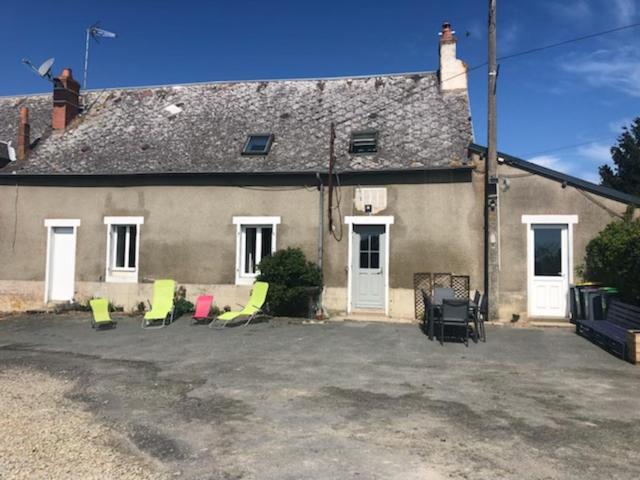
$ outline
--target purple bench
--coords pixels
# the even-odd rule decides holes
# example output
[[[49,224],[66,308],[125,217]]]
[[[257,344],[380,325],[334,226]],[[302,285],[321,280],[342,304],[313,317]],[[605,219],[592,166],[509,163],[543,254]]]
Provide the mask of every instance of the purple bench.
[[[627,357],[627,342],[626,338],[627,330],[640,330],[640,307],[627,304],[617,300],[612,300],[608,308],[605,320],[576,320],[576,333],[585,337],[618,355],[624,359]]]

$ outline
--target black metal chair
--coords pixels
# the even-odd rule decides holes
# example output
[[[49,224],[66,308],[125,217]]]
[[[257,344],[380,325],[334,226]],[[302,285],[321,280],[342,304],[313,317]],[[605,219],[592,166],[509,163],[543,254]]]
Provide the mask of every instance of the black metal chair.
[[[465,345],[468,346],[469,338],[469,300],[453,299],[444,298],[442,306],[442,315],[437,320],[440,324],[440,330],[441,336],[440,341],[442,346],[444,343],[444,326],[450,326],[463,327],[465,331]]]
[[[422,324],[422,328],[423,332],[428,334],[430,330],[429,329],[431,325],[433,311],[431,299],[424,289],[421,289],[422,296],[424,308],[424,316]]]
[[[443,287],[435,287],[434,290],[434,304],[438,305],[442,304],[444,299],[451,299],[455,298],[455,293],[453,288]]]
[[[474,330],[475,342],[477,342],[480,336],[480,329],[479,325],[480,321],[479,316],[479,311],[481,296],[480,292],[477,290],[475,290],[473,301],[474,307],[472,313],[470,310],[470,316],[474,323]]]
[[[478,306],[476,317],[477,317],[478,321],[479,332],[483,341],[486,342],[486,334],[485,327],[484,323],[486,319],[488,310],[487,299],[487,295],[483,294],[480,302]]]

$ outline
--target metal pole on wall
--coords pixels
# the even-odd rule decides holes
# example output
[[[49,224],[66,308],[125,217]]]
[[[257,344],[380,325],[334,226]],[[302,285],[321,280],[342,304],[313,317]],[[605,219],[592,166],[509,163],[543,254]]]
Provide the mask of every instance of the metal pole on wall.
[[[498,315],[499,276],[498,265],[498,227],[497,212],[498,206],[497,155],[497,112],[496,91],[498,71],[497,58],[496,11],[497,0],[489,0],[488,47],[488,101],[487,152],[485,175],[485,292],[488,296],[488,319],[497,319]]]
[[[88,69],[89,55],[90,41],[91,31],[91,27],[86,29],[85,57],[83,77],[83,89],[86,90],[87,88],[87,81]]]

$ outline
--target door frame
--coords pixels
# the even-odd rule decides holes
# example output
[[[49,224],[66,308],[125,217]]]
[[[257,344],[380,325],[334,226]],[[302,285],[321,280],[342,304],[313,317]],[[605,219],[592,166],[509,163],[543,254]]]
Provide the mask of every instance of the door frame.
[[[527,263],[527,315],[531,316],[532,309],[534,266],[534,232],[533,225],[566,225],[567,229],[567,267],[568,271],[567,278],[567,287],[574,282],[573,239],[573,225],[579,223],[579,216],[575,214],[573,215],[522,215],[521,223],[526,225]],[[568,306],[568,297],[566,305]]]
[[[348,256],[347,269],[348,273],[347,298],[347,314],[352,313],[353,307],[353,294],[352,296],[353,276],[352,266],[353,258],[353,225],[381,225],[385,226],[385,248],[384,271],[384,309],[385,315],[389,316],[389,269],[390,247],[390,225],[394,224],[394,216],[345,216],[345,224],[349,225],[348,242]]]
[[[73,273],[74,283],[74,291],[75,289],[75,272],[77,236],[77,230],[81,223],[80,219],[44,219],[44,225],[47,229],[46,265],[45,270],[44,295],[44,304],[48,303],[49,299],[50,271],[51,249],[51,241],[54,227],[73,227],[73,248],[74,254],[71,260],[71,269]]]

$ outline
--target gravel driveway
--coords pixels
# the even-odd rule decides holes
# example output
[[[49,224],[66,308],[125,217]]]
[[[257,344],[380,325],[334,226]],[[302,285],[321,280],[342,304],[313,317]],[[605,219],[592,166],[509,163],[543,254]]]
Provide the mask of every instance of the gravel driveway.
[[[116,329],[98,332],[89,328],[86,314],[17,316],[0,321],[0,397],[4,414],[0,421],[0,478],[152,478],[225,479],[519,479],[635,479],[640,469],[640,369],[620,361],[566,329],[526,329],[489,326],[487,344],[430,343],[415,326],[360,322],[307,325],[279,321],[217,331],[181,319],[164,330],[142,331],[137,319],[121,318]]]

